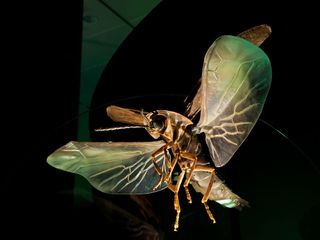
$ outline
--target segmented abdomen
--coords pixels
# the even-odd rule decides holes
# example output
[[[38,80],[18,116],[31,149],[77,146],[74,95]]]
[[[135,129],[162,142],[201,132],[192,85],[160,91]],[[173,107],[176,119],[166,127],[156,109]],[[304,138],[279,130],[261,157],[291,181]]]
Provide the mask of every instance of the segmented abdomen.
[[[232,208],[236,208],[240,210],[243,206],[248,206],[248,202],[232,192],[216,175],[215,177],[215,181],[210,192],[209,199],[214,201],[220,204],[225,207]],[[190,182],[194,188],[197,192],[201,192],[204,195],[207,189],[211,174],[206,172],[194,172],[193,174]]]

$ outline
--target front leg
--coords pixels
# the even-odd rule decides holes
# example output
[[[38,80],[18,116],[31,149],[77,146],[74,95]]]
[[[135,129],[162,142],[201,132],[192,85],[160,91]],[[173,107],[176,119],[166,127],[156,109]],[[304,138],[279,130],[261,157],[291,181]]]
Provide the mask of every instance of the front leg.
[[[172,147],[172,142],[169,142],[157,150],[151,155],[151,159],[154,165],[156,171],[159,176],[159,180],[158,181],[153,188],[153,190],[156,190],[160,185],[162,181],[163,176],[163,172],[156,162],[156,158],[158,155],[163,153],[164,154],[165,162],[170,172],[171,167],[171,163],[170,163],[167,151],[169,149]]]

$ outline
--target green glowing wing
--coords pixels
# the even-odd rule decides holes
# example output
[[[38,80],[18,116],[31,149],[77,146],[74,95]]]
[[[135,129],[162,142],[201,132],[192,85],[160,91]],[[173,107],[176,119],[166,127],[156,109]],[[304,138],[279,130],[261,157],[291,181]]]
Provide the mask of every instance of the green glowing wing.
[[[261,25],[255,26],[242,32],[238,34],[238,36],[250,42],[259,47],[270,35],[272,31],[270,26],[266,25],[267,24],[263,24]],[[186,109],[185,114],[187,116],[191,119],[193,119],[200,111],[202,99],[202,92],[201,85],[193,99],[188,105]],[[201,83],[201,78],[199,82]]]
[[[124,194],[143,194],[150,193],[165,189],[167,186],[163,181],[157,190],[152,190],[159,179],[150,155],[161,147],[165,144],[163,141],[154,141],[152,142],[70,142],[57,150],[48,157],[47,162],[54,167],[69,172],[78,174],[84,177],[97,189],[105,193]],[[164,154],[161,154],[156,157],[157,164],[165,174],[167,170],[164,158]]]
[[[226,35],[219,38],[214,42],[208,50],[205,57],[202,74],[202,80],[200,89],[201,93],[200,119],[196,128],[198,133],[204,132],[206,136],[206,142],[210,151],[211,156],[216,166],[220,167],[224,165],[228,162],[251,131],[259,117],[271,84],[271,79],[272,75],[270,62],[266,54],[258,47],[242,38],[233,36]]]

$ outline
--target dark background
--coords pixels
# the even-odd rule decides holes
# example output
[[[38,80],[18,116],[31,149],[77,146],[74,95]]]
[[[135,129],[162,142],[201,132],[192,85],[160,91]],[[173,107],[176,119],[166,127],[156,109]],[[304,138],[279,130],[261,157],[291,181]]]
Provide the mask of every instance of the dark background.
[[[104,112],[104,107],[111,103],[127,107],[144,108],[148,110],[163,108],[181,112],[183,108],[182,101],[192,90],[200,76],[204,54],[214,39],[223,34],[236,34],[253,26],[266,23],[272,27],[273,32],[269,39],[261,46],[270,58],[273,68],[273,83],[261,118],[288,135],[289,141],[260,121],[229,164],[218,172],[230,187],[238,194],[250,202],[251,207],[239,213],[233,209],[225,209],[214,203],[209,204],[218,222],[215,226],[211,224],[200,203],[200,197],[196,193],[191,208],[181,199],[184,216],[178,233],[174,234],[171,229],[174,218],[172,196],[168,190],[148,196],[161,220],[159,224],[152,222],[165,239],[196,239],[203,236],[220,239],[313,239],[318,235],[317,225],[319,213],[319,159],[317,151],[319,147],[318,101],[318,61],[313,59],[320,53],[316,36],[318,17],[314,7],[306,2],[298,4],[292,3],[281,8],[276,3],[262,2],[251,4],[239,3],[235,5],[228,3],[206,4],[202,2],[164,1],[153,10],[130,35],[115,54],[105,70],[96,89],[92,102],[89,129],[110,125]],[[55,170],[46,164],[46,159],[49,154],[62,145],[77,138],[77,124],[81,51],[82,3],[77,1],[43,7],[31,14],[21,7],[16,13],[22,20],[18,22],[11,21],[5,40],[9,42],[6,71],[3,88],[3,142],[3,188],[4,228],[15,234],[50,236],[55,235],[82,236],[87,233],[92,237],[103,236],[120,231],[122,222],[114,222],[107,220],[95,203],[84,200],[80,203],[75,202],[73,194],[74,175]],[[124,135],[128,140],[139,141],[147,137],[137,131]],[[94,191],[93,196],[111,199]],[[127,203],[127,199],[111,198],[116,201]],[[92,139],[102,138],[93,134]],[[127,210],[131,212],[129,203]],[[135,96],[129,100],[124,99]]]

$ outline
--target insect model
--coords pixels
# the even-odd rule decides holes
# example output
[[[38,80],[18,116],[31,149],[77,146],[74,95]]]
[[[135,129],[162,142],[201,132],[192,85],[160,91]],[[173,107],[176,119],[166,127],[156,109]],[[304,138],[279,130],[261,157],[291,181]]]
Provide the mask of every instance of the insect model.
[[[178,194],[182,184],[186,194],[187,199],[191,204],[192,200],[189,190],[190,183],[196,191],[203,194],[202,202],[210,219],[215,222],[214,218],[207,203],[209,199],[229,208],[241,208],[248,203],[231,191],[215,174],[215,167],[222,167],[229,161],[253,128],[260,115],[271,84],[271,65],[267,55],[258,47],[271,33],[270,27],[266,25],[260,25],[243,32],[237,36],[225,35],[215,40],[206,53],[204,60],[200,86],[194,98],[188,106],[185,115],[166,110],[158,110],[147,112],[113,106],[107,107],[107,114],[114,121],[144,128],[157,141],[143,142],[70,142],[57,150],[48,157],[48,163],[54,167],[66,171],[79,174],[86,178],[95,188],[105,193],[116,194],[148,194],[168,188],[174,193],[174,207],[176,214],[174,228],[176,232],[179,226],[180,206]],[[201,153],[201,145],[198,139],[200,133],[204,133],[205,139],[211,158],[205,158]],[[179,174],[176,181],[172,180],[173,171],[179,166]],[[201,114],[197,125],[192,121],[197,114]]]

